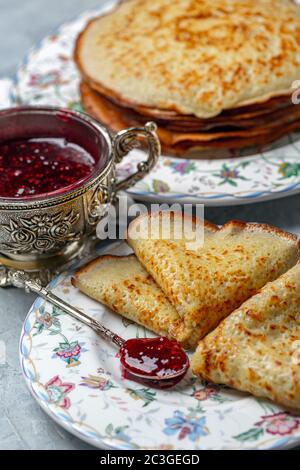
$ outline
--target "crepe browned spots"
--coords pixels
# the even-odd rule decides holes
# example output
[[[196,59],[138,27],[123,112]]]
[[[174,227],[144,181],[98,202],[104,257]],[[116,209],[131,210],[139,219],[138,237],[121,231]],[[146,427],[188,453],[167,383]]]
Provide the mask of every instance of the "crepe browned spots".
[[[200,248],[192,249],[188,240],[183,235],[180,239],[172,237],[151,236],[151,233],[160,233],[162,228],[163,213],[140,216],[129,225],[127,241],[147,271],[154,279],[179,314],[183,322],[186,336],[195,344],[216,326],[224,318],[249,298],[258,292],[266,283],[275,279],[297,263],[300,255],[298,237],[264,224],[255,224],[232,221],[226,224],[222,228],[212,227],[206,228],[204,243]],[[185,224],[185,217],[176,213],[171,220],[171,227]]]
[[[236,389],[249,392],[255,396],[269,398],[288,407],[300,408],[300,263],[273,282],[268,284],[256,295],[251,298],[224,320],[216,329],[200,342],[192,360],[191,365],[194,373],[209,381],[220,384],[225,384]]]
[[[300,106],[277,101],[272,110],[252,109],[244,110],[242,114],[230,116],[224,113],[216,118],[205,120],[181,121],[162,119],[156,119],[158,126],[158,133],[164,152],[181,156],[193,151],[212,151],[216,149],[238,149],[253,146],[262,148],[286,134],[300,127]],[[116,132],[127,127],[143,125],[150,118],[129,108],[122,107],[90,88],[86,83],[81,83],[81,99],[84,109],[90,114],[112,130]],[[205,157],[211,156],[206,153]]]
[[[128,0],[119,3],[113,11],[92,20],[80,35],[76,44],[75,59],[83,77],[99,90],[105,89],[107,95],[128,106],[162,110],[185,115],[193,115],[202,119],[216,116],[225,110],[265,102],[271,98],[289,93],[293,83],[300,76],[300,7],[290,0],[177,0]]]
[[[134,255],[124,256],[117,256],[105,255],[94,260],[77,271],[72,278],[73,285],[79,288],[83,293],[107,306],[116,313],[145,327],[158,334],[170,337],[188,346],[188,342],[181,335],[180,331],[182,322],[179,315],[150,275],[146,271]]]

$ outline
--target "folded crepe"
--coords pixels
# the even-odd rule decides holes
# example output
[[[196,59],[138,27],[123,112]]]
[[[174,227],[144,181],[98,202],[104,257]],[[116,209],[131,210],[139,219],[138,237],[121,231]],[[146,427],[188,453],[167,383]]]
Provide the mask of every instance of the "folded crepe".
[[[106,255],[98,258],[81,268],[75,273],[72,279],[73,285],[81,290],[83,293],[107,306],[113,311],[145,327],[159,335],[163,335],[175,339],[179,342],[183,342],[185,346],[189,346],[188,342],[184,342],[181,336],[180,331],[181,320],[179,315],[150,275],[145,270],[134,255],[124,256],[116,256]],[[174,332],[169,332],[172,326]]]
[[[72,278],[72,284],[85,294],[107,306],[116,313],[143,326],[156,333],[176,340],[187,348],[195,348],[196,344],[184,331],[184,325],[180,316],[160,288],[138,260],[134,254],[126,256],[103,255],[92,261],[75,272]],[[207,239],[216,230],[216,226],[205,221],[204,226],[204,238]]]
[[[237,389],[248,392],[256,396],[269,398],[286,406],[300,408],[300,263],[276,280],[268,284],[256,295],[252,297],[225,319],[216,329],[200,342],[191,362],[193,372],[207,380],[220,384],[225,384]]]
[[[192,248],[189,237],[179,239],[148,236],[151,232],[161,234],[163,213],[159,212],[150,215],[140,216],[129,225],[127,241],[146,270],[154,279],[181,317],[180,334],[184,340],[195,346],[197,342],[218,325],[220,321],[236,309],[246,300],[258,292],[266,283],[275,279],[296,264],[299,259],[299,242],[297,237],[267,225],[246,223],[235,221],[229,222],[220,229],[212,224],[205,223],[204,243],[202,247]],[[174,234],[176,225],[189,221],[176,212],[171,219],[171,224]],[[194,220],[195,229],[200,230],[201,221]],[[178,323],[170,330],[175,335]]]

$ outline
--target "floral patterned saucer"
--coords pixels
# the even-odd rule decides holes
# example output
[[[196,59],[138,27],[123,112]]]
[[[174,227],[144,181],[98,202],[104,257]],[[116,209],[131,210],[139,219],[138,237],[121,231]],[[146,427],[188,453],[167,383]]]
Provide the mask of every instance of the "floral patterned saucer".
[[[38,297],[24,322],[20,343],[20,358],[22,370],[30,391],[47,414],[67,430],[91,444],[100,448],[131,449],[268,449],[294,447],[300,443],[300,418],[284,409],[266,400],[260,400],[243,393],[224,387],[213,385],[196,378],[190,372],[179,385],[167,391],[155,390],[121,378],[119,363],[114,346],[97,336],[94,332]],[[71,284],[72,270],[56,278],[50,285],[56,294],[100,320],[111,329],[125,338],[151,336],[148,331],[114,314],[106,308],[77,291]],[[129,249],[124,242],[108,246],[107,252],[119,255],[127,254]]]
[[[233,158],[233,154],[217,160],[207,159],[195,160],[174,158],[167,156],[163,156],[152,173],[128,191],[135,198],[141,200],[152,200],[166,202],[176,202],[203,203],[214,206],[244,204],[282,197],[300,192],[300,129],[264,151],[252,157],[242,156]],[[108,1],[101,10],[87,13],[74,21],[61,27],[54,33],[44,39],[28,56],[20,68],[16,78],[15,102],[37,105],[46,104],[58,105],[78,110],[82,110],[78,91],[79,77],[72,56],[74,43],[78,33],[92,16],[112,8],[116,1]],[[120,169],[122,176],[131,172],[143,155],[135,149],[130,160],[125,160]]]

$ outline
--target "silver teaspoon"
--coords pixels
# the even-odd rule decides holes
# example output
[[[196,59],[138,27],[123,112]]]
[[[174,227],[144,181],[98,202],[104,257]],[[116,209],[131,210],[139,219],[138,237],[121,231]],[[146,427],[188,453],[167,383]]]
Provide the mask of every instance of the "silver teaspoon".
[[[147,338],[138,338],[125,340],[93,318],[66,302],[54,294],[48,289],[42,286],[39,282],[28,278],[25,272],[21,271],[17,271],[12,276],[12,281],[15,286],[24,288],[27,292],[31,291],[37,294],[53,305],[57,307],[94,330],[99,335],[115,344],[119,349],[119,355],[123,377],[128,379],[154,387],[164,389],[175,385],[183,378],[189,367],[189,360],[185,352],[178,343],[165,337]]]

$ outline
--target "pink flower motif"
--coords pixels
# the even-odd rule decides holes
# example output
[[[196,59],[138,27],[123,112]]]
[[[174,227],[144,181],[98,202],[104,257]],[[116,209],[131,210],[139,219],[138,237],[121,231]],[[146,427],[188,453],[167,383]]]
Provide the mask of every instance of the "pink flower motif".
[[[65,396],[75,389],[75,385],[71,383],[63,383],[58,375],[48,381],[45,386],[51,403],[53,403],[62,408],[67,409],[71,406],[70,398]]]
[[[260,426],[264,427],[266,432],[273,435],[278,435],[283,436],[292,434],[296,430],[300,427],[300,418],[293,417],[289,413],[285,412],[281,412],[271,415],[262,417],[262,421],[256,423],[256,426]]]
[[[58,35],[57,34],[53,34],[49,36],[48,39],[52,42],[56,42],[58,38]]]
[[[69,358],[77,356],[80,354],[81,349],[79,344],[77,344],[74,348],[60,351],[56,352],[57,356],[65,358]]]
[[[61,76],[60,72],[56,70],[53,70],[48,72],[44,74],[31,74],[30,77],[29,82],[29,86],[44,88],[46,88],[52,85],[57,85],[65,83],[62,79]]]
[[[215,389],[212,387],[207,387],[202,389],[194,391],[193,396],[194,398],[199,401],[203,401],[208,399],[212,397],[217,393]]]
[[[186,162],[181,162],[177,164],[176,165],[175,167],[176,171],[177,171],[182,174],[184,174],[186,166]]]
[[[65,341],[60,343],[58,347],[54,349],[55,355],[68,364],[67,367],[72,367],[76,366],[80,364],[79,357],[80,359],[81,352],[85,351],[80,344],[79,344],[77,340],[70,343],[65,337]]]

